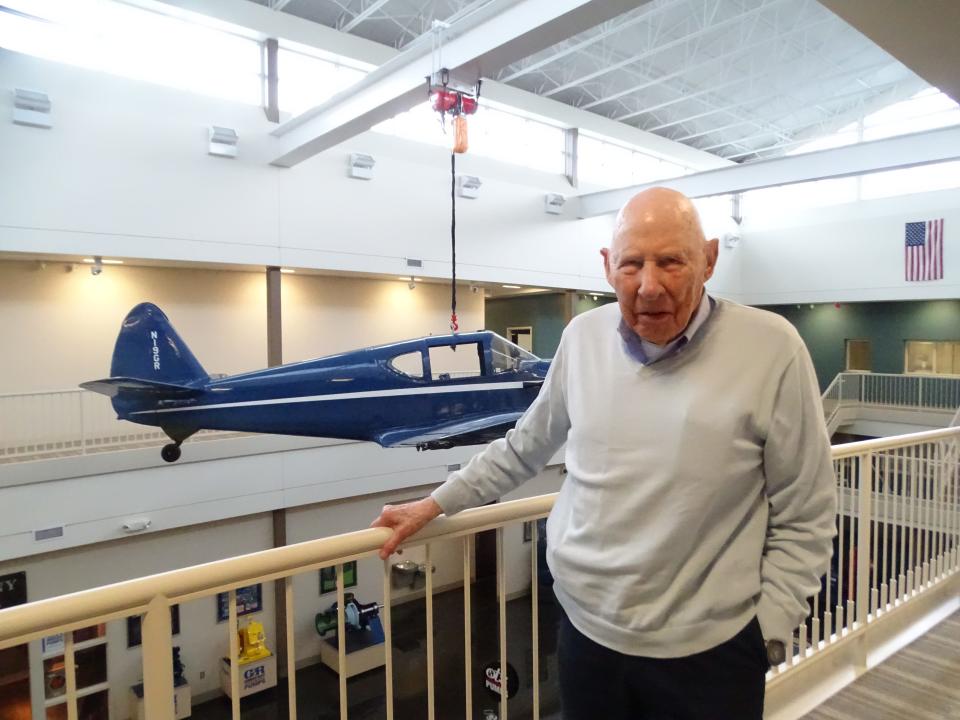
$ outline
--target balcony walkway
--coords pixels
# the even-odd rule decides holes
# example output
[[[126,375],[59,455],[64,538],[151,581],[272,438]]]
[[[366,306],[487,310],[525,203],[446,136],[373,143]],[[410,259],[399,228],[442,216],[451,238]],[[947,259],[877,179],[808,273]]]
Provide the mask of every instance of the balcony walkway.
[[[960,718],[960,665],[960,612],[957,612],[858,680],[805,716],[804,720],[915,720],[946,720],[950,718]]]

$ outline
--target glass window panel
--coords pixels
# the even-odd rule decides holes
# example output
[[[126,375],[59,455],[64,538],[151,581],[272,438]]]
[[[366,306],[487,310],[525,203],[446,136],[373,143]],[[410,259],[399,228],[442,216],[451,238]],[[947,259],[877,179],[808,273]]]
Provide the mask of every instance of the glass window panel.
[[[846,370],[869,371],[872,369],[871,360],[871,349],[870,342],[866,340],[847,340],[846,365]]]
[[[578,176],[581,181],[608,187],[620,187],[651,182],[661,179],[689,174],[690,170],[684,166],[666,161],[641,151],[615,143],[605,141],[595,137],[581,134],[578,143]]]
[[[406,353],[393,358],[389,363],[392,368],[399,372],[414,378],[423,378],[424,374],[423,367],[422,355],[419,350],[414,352]]]
[[[857,201],[857,178],[849,177],[788,185],[751,191],[744,193],[742,202],[743,214],[767,215],[809,207],[820,207]]]
[[[563,129],[481,104],[476,114],[467,117],[469,153],[552,173],[563,173]],[[444,147],[452,146],[453,132],[450,116],[443,124],[440,115],[426,102],[371,128],[377,132]]]
[[[38,20],[9,13],[0,13],[0,47],[46,59],[251,104],[261,104],[260,46],[256,41],[169,16],[106,0],[75,0],[69,2],[10,0],[4,4],[42,19]]]
[[[431,373],[434,380],[443,380],[461,377],[473,377],[481,375],[481,346],[475,343],[452,346],[429,347]]]
[[[816,139],[787,151],[786,155],[796,155],[803,154],[815,151],[839,147],[857,143],[859,140],[859,130],[856,123],[845,127],[836,133]]]
[[[935,88],[930,88],[915,95],[911,98],[888,106],[865,117],[863,122],[864,128],[864,140],[870,140],[910,133],[960,123],[960,108],[956,102]]]
[[[861,178],[861,196],[865,199],[871,199],[960,187],[960,161],[953,161],[866,175]]]
[[[291,50],[281,48],[278,52],[278,97],[281,110],[297,115],[324,102],[337,93],[362,79],[367,73],[363,70]]]
[[[63,656],[58,656],[44,661],[43,665],[44,679],[44,695],[47,700],[63,696],[66,692],[66,684],[65,665]]]
[[[935,350],[933,342],[917,341],[907,341],[906,348],[905,373],[920,373],[929,374],[933,372]]]
[[[74,631],[74,643],[80,643],[102,637],[105,635],[105,624],[102,623],[97,625],[91,626]]]
[[[954,374],[953,353],[953,343],[949,342],[939,342],[935,344],[935,361],[934,366],[936,374]]]
[[[76,681],[78,690],[95,685],[106,682],[107,678],[106,644],[102,644],[76,652]]]

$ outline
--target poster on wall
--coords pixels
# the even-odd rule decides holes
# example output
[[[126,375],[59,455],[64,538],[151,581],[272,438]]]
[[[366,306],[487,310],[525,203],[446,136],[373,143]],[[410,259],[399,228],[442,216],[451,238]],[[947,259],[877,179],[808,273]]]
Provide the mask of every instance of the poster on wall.
[[[237,617],[257,612],[262,611],[262,600],[261,583],[236,589]],[[217,622],[225,622],[229,616],[229,592],[224,592],[217,595]]]
[[[322,568],[320,571],[320,594],[324,594],[336,591],[336,566]],[[356,560],[343,564],[344,580],[344,588],[352,587],[357,585],[357,565]]]

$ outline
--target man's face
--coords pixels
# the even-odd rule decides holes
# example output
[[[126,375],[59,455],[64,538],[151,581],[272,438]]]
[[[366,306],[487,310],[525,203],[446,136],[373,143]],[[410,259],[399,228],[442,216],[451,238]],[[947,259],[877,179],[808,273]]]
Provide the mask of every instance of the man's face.
[[[673,213],[635,213],[636,218],[624,214],[611,248],[602,250],[607,280],[615,290],[624,320],[641,338],[663,346],[682,333],[696,310],[705,283],[712,275],[717,255],[717,240],[705,241],[697,223],[684,221]]]

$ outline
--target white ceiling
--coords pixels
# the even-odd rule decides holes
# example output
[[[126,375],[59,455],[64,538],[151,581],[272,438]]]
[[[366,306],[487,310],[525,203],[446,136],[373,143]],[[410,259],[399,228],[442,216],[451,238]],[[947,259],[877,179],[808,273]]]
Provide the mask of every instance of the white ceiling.
[[[911,96],[929,84],[815,0],[654,0],[608,22],[599,25],[502,69],[494,79],[568,104],[738,162],[778,156],[807,141],[821,137],[875,109]],[[400,49],[427,30],[435,18],[451,22],[490,0],[251,0],[262,5]]]

